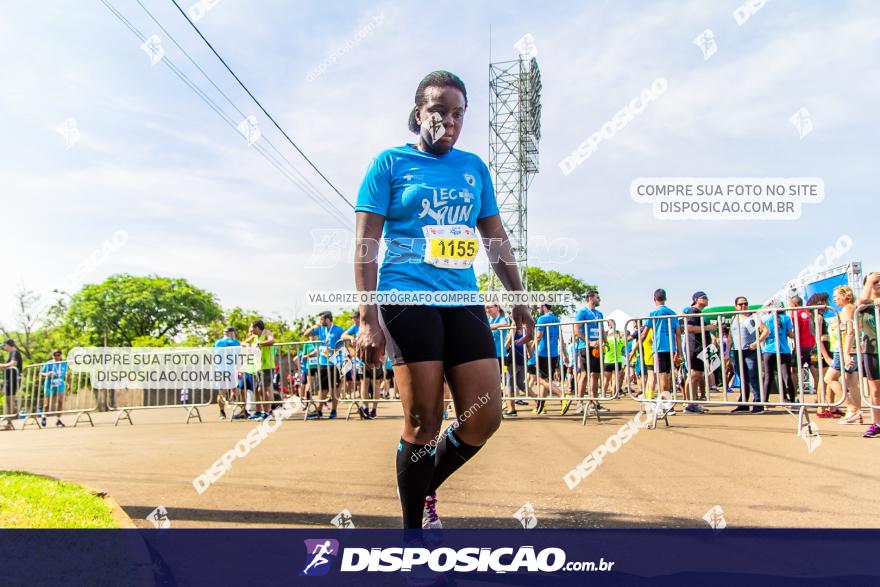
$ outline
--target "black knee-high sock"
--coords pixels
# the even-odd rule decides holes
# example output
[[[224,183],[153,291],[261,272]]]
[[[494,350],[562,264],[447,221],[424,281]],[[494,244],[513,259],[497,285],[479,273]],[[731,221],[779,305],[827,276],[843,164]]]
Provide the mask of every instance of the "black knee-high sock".
[[[469,445],[461,441],[452,429],[448,428],[438,444],[433,464],[434,468],[432,477],[426,494],[432,494],[450,476],[479,451],[483,447]]]
[[[397,480],[400,497],[405,528],[421,528],[425,499],[434,467],[434,455],[427,445],[412,444],[401,439],[398,448],[396,460]]]

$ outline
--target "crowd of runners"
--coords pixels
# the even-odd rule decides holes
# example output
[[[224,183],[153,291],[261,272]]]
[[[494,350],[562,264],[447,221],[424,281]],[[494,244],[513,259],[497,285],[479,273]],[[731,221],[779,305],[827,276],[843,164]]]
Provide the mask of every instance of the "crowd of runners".
[[[506,402],[502,416],[513,419],[525,405],[536,415],[549,414],[554,406],[560,415],[606,412],[601,402],[627,395],[640,401],[654,400],[663,392],[688,400],[683,411],[689,414],[707,413],[706,401],[738,403],[731,412],[765,413],[772,394],[778,395],[778,403],[817,402],[817,417],[836,419],[842,424],[857,425],[868,421],[859,390],[859,369],[871,405],[880,405],[875,313],[865,305],[880,303],[880,273],[869,274],[859,300],[847,285],[835,289],[831,300],[821,292],[804,301],[798,296],[790,297],[785,311],[749,310],[749,299],[742,295],[733,300],[739,314],[730,313],[721,323],[699,317],[710,301],[706,292],[694,292],[691,305],[677,312],[668,306],[666,291],[659,289],[652,295],[655,308],[642,319],[618,325],[603,316],[599,292],[587,291],[586,303],[570,321],[559,317],[549,305],[535,309],[536,335],[527,345],[515,343],[522,335],[499,305],[484,306],[492,333]],[[356,400],[360,419],[377,418],[381,401],[399,399],[389,358],[379,367],[366,367],[354,347],[361,323],[357,311],[352,315],[354,324],[346,330],[334,323],[333,314],[327,311],[305,333],[308,343],[277,343],[261,319],[253,322],[242,338],[229,326],[214,347],[250,346],[260,349],[261,369],[239,373],[238,389],[219,393],[220,418],[263,420],[286,398],[294,396],[311,405],[307,419],[337,418],[338,400]],[[54,349],[51,360],[39,368],[43,388],[40,424],[47,426],[47,414],[56,414],[56,426],[61,427],[68,371],[62,350]],[[3,342],[5,389],[16,391],[23,358],[13,339]],[[872,408],[867,437],[880,436],[880,413]],[[834,313],[796,309],[826,306],[832,303],[842,309]],[[5,394],[5,414],[14,413],[13,395]],[[449,418],[452,400],[446,388],[444,418]],[[676,414],[674,403],[667,414]]]

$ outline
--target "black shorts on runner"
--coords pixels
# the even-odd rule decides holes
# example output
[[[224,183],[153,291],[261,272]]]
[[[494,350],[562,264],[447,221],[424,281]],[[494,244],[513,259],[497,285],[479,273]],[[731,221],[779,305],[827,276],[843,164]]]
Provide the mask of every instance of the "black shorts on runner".
[[[374,367],[376,368],[365,367],[365,371],[363,377],[369,380],[380,380],[385,378],[384,367]]]
[[[272,389],[273,381],[274,369],[265,369],[260,371],[260,374],[257,380],[257,385],[262,389]]]
[[[335,389],[339,381],[339,374],[336,366],[332,365],[328,366],[322,366],[318,368],[319,390],[324,391]]]
[[[546,379],[550,378],[552,373],[554,375],[559,371],[559,356],[553,357],[537,357],[537,370],[539,377]]]
[[[581,349],[578,353],[578,367],[582,372],[599,373],[601,369],[601,365],[600,358],[592,354],[591,349]],[[589,372],[587,366],[587,361],[589,357]]]
[[[672,353],[668,351],[660,351],[654,353],[654,362],[657,368],[658,373],[672,373]]]
[[[863,374],[866,379],[870,381],[875,381],[880,380],[880,365],[878,365],[878,355],[875,353],[862,353],[861,358]]]
[[[816,347],[809,347],[805,348],[801,347],[799,352],[800,354],[800,360],[797,366],[801,367],[805,365],[809,366],[810,365],[815,363],[815,361],[812,357],[816,354]]]
[[[396,306],[380,306],[380,324],[386,337],[386,353],[393,365],[427,361],[442,361],[445,369],[476,360],[497,358],[495,344],[483,306]]]
[[[703,351],[700,348],[700,351],[692,351],[689,356],[688,367],[692,371],[702,372],[701,373],[705,371],[705,366],[703,360],[698,357],[698,354]]]
[[[607,372],[614,372],[616,369],[616,364],[614,363],[608,363],[604,364],[604,371]],[[620,371],[623,371],[624,367],[624,365],[619,365],[621,366],[617,367]]]

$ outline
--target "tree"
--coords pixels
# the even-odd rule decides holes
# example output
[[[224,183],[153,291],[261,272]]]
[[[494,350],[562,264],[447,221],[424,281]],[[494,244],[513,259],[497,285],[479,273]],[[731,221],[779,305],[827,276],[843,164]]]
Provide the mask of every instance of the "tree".
[[[81,333],[86,343],[92,345],[119,346],[130,346],[137,340],[146,337],[161,340],[173,340],[180,335],[203,329],[222,318],[222,311],[213,294],[195,287],[184,279],[156,276],[132,276],[125,273],[108,277],[103,283],[86,285],[72,297],[65,319],[66,326]]]
[[[585,302],[587,290],[598,290],[597,286],[589,284],[573,275],[551,270],[545,270],[538,267],[527,267],[528,291],[569,291],[577,302]],[[577,308],[577,303],[565,306],[553,306],[553,311],[558,315],[574,312]],[[478,286],[481,291],[487,291],[490,278],[489,272],[478,275]]]

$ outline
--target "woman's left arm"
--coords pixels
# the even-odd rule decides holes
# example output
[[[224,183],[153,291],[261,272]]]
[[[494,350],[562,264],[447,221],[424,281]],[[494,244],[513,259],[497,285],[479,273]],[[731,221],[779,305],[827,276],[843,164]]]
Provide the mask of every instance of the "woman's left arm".
[[[500,215],[496,214],[477,220],[477,226],[493,270],[508,291],[520,292],[524,289],[512,251],[508,237],[500,219]],[[512,316],[517,327],[523,330],[523,337],[516,343],[521,344],[532,339],[534,328],[534,320],[525,304],[513,305]]]

